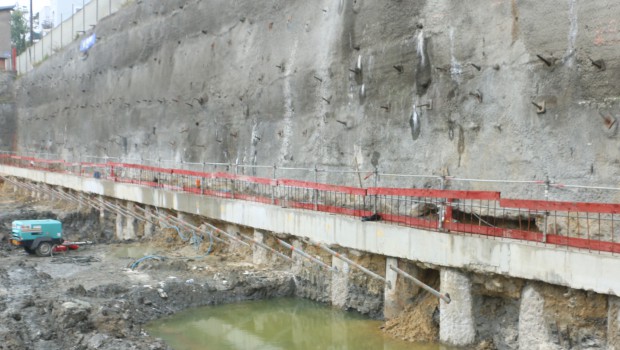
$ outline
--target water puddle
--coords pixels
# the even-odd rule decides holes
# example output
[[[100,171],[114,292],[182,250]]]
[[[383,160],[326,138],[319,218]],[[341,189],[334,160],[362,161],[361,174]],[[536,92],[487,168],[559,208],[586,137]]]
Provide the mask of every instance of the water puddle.
[[[298,298],[285,298],[205,307],[188,310],[154,322],[147,326],[148,334],[164,339],[174,350],[235,349],[329,349],[438,350],[441,346],[434,344],[416,344],[392,339],[383,334],[380,329],[381,321],[370,320],[356,313],[336,310],[322,304]]]

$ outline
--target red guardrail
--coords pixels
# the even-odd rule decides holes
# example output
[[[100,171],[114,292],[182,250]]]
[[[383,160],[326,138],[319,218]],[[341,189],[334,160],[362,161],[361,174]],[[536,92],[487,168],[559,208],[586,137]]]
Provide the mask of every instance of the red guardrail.
[[[425,229],[517,239],[620,254],[620,242],[614,242],[614,238],[620,235],[620,204],[509,199],[501,198],[501,192],[376,187],[364,188],[341,186],[289,179],[264,178],[220,172],[202,172],[126,163],[69,163],[62,160],[52,160],[12,155],[0,155],[0,163],[19,167],[92,176],[113,181],[167,189],[223,198],[235,199],[372,219],[375,213],[383,221]]]

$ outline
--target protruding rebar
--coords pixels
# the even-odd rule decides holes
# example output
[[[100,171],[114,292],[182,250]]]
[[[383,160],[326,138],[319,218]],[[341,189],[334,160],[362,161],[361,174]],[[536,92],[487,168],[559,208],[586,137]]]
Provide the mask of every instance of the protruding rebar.
[[[535,107],[536,105],[537,111],[536,109],[537,114],[542,114],[546,112],[546,102],[544,101],[540,104],[533,101],[532,102],[532,103]]]
[[[548,67],[552,66],[553,63],[549,60],[545,58],[538,54],[535,56],[545,63]]]

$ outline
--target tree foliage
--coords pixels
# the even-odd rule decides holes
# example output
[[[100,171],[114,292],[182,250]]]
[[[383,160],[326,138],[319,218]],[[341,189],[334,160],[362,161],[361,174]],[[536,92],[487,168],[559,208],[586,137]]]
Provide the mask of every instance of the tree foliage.
[[[16,10],[11,13],[11,38],[12,44],[17,48],[17,54],[21,54],[25,50],[27,46],[26,37],[29,30],[25,20],[23,12],[18,10]]]

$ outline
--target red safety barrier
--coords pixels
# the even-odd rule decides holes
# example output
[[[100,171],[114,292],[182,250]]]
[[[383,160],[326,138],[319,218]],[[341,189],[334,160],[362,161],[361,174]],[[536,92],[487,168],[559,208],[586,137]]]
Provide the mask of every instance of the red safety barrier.
[[[367,195],[384,195],[399,196],[418,197],[441,198],[461,199],[484,200],[500,200],[500,192],[478,191],[465,191],[449,190],[427,189],[413,189],[391,188],[367,188]]]
[[[295,180],[284,179],[280,179],[276,181],[278,185],[294,187],[324,191],[328,191],[349,194],[365,196],[367,194],[367,190],[362,188],[342,186],[331,185],[311,182]]]
[[[0,159],[11,159],[17,162],[2,162],[18,166],[45,171],[69,171],[72,167],[105,169],[109,179],[113,181],[223,198],[248,201],[357,217],[379,215],[382,221],[430,230],[439,230],[438,208],[445,208],[441,229],[447,232],[471,234],[515,239],[604,252],[620,253],[620,243],[571,236],[588,236],[592,233],[613,233],[614,219],[613,214],[620,214],[620,204],[509,199],[501,198],[500,192],[376,187],[366,189],[357,187],[341,186],[289,179],[277,179],[256,177],[222,172],[204,172],[180,169],[173,169],[118,162],[98,163],[86,162],[80,163],[13,155],[0,154]],[[517,218],[525,220],[525,229],[514,229],[493,226],[480,218],[475,212],[483,212],[489,216],[502,210],[514,210]],[[409,214],[414,203],[435,206],[434,214],[425,216]],[[552,234],[543,235],[541,221],[547,215],[544,225],[565,225],[566,235]],[[155,179],[144,181],[134,172],[124,172],[123,169],[135,169],[150,172]],[[452,215],[476,215],[477,219],[458,223]],[[598,231],[590,226],[589,220],[598,220]],[[597,212],[597,218],[586,215]],[[570,231],[571,225],[575,225],[577,230]],[[602,222],[609,226],[601,230]],[[208,180],[224,180],[215,183]],[[60,165],[53,168],[49,165]],[[578,214],[586,213],[585,217]]]
[[[531,200],[500,199],[500,206],[506,208],[519,208],[531,210],[550,211],[580,212],[597,213],[620,214],[620,204],[595,203],[579,202],[563,202],[553,201]]]

